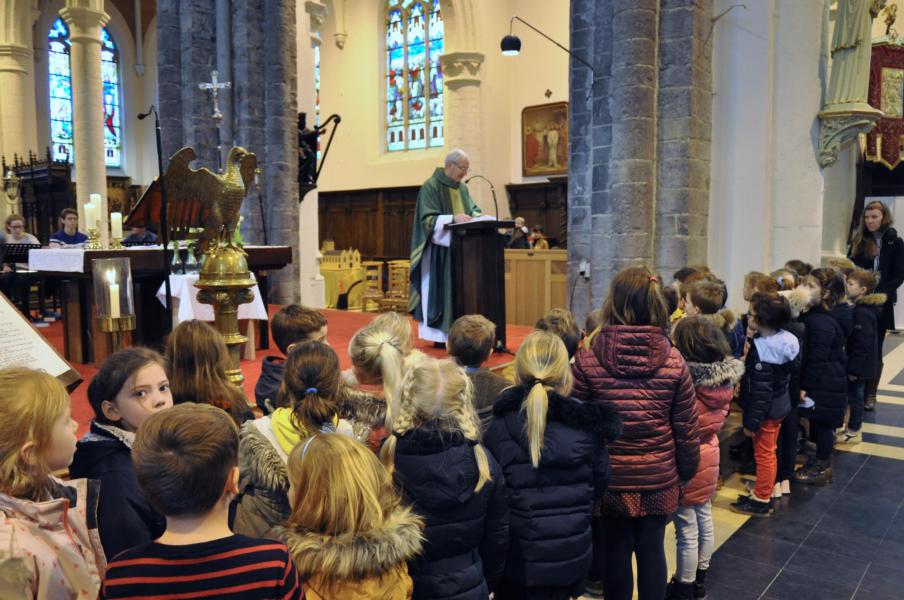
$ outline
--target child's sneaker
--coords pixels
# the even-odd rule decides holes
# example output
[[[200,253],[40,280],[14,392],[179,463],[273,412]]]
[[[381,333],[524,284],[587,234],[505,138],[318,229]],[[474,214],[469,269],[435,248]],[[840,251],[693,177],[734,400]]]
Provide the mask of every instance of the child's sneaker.
[[[791,480],[784,480],[780,483],[782,495],[791,495],[790,481]]]
[[[773,488],[772,495],[770,496],[774,499],[777,499],[782,497],[782,492],[781,483],[776,483]]]
[[[678,580],[677,576],[672,578],[668,585],[666,592],[665,600],[694,600],[694,583],[683,583]]]
[[[693,589],[693,596],[694,600],[707,600],[707,597],[705,585],[705,581],[707,569],[697,569],[696,574],[696,578]]]
[[[745,496],[740,498],[737,502],[731,504],[729,508],[733,512],[754,517],[770,517],[774,512],[770,501],[762,502],[754,499],[753,496]]]
[[[837,439],[838,443],[851,444],[858,444],[862,442],[862,432],[859,430],[855,431],[845,428],[845,430],[839,435]]]

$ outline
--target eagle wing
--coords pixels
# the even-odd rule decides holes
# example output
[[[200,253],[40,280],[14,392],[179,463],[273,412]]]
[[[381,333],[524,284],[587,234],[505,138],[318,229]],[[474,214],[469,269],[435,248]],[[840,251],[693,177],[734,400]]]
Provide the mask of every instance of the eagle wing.
[[[193,169],[189,165],[196,157],[195,151],[190,147],[184,147],[171,157],[164,177],[168,204],[168,224],[171,230],[186,230],[190,227],[211,227],[217,232],[222,224],[217,215],[217,199],[221,195],[224,182],[207,168]]]

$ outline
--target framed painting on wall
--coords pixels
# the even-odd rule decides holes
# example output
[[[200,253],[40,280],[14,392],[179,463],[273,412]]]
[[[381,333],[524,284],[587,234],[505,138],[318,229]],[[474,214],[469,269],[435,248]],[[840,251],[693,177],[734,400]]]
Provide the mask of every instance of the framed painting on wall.
[[[547,104],[527,107],[522,110],[522,175],[527,176],[547,176],[568,175],[568,102],[558,102]]]

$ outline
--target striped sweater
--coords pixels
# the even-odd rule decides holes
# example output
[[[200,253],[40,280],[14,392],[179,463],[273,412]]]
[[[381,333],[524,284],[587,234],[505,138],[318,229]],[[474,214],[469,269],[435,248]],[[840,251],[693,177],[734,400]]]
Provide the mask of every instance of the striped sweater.
[[[258,599],[301,599],[303,595],[297,571],[290,558],[286,546],[281,543],[238,535],[202,543],[180,546],[152,543],[122,552],[109,564],[100,597],[110,599],[132,598],[179,599],[204,598],[253,600]]]

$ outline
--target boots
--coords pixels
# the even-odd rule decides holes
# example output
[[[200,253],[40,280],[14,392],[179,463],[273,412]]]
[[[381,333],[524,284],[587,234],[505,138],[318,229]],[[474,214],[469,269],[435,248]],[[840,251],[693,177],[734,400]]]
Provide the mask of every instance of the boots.
[[[669,582],[666,593],[665,600],[694,600],[694,589],[695,583],[681,583],[675,575]]]
[[[697,569],[696,574],[696,579],[693,585],[693,596],[694,600],[706,600],[705,578],[706,578],[707,569]]]
[[[833,472],[831,464],[831,460],[817,460],[805,465],[795,472],[795,478],[798,483],[809,485],[824,486],[833,483]]]
[[[877,399],[877,394],[878,386],[880,381],[884,363],[880,362],[878,368],[877,374],[875,379],[866,382],[864,410],[868,412],[875,410]]]

